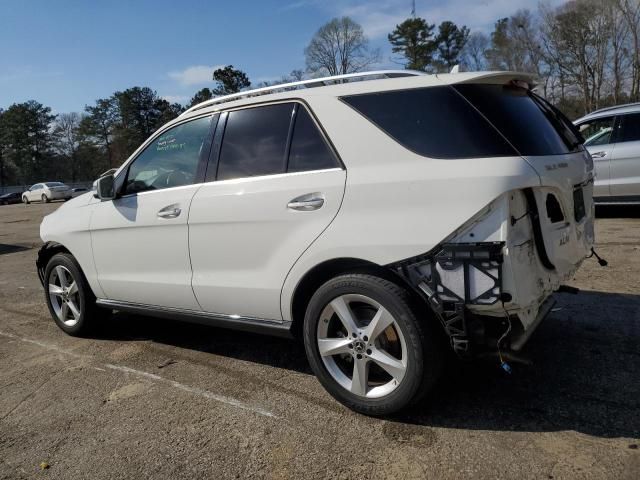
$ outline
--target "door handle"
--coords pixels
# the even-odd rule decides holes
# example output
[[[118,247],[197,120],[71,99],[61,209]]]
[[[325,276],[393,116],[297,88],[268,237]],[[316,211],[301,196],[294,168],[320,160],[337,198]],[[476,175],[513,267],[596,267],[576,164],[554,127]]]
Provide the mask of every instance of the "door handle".
[[[591,154],[592,158],[596,159],[597,158],[603,158],[607,156],[607,152],[605,151],[600,151],[598,152],[593,152],[595,153]]]
[[[287,206],[289,209],[299,211],[311,211],[316,210],[322,207],[324,203],[324,197],[321,193],[315,192],[317,193],[312,193],[303,195],[295,198],[288,203]]]
[[[172,204],[158,211],[157,215],[159,218],[163,218],[167,219],[174,218],[178,217],[181,213],[181,209],[178,204]]]

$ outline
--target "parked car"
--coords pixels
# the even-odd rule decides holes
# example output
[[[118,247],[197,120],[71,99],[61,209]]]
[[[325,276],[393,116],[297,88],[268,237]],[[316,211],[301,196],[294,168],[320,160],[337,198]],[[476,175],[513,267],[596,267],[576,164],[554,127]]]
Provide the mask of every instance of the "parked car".
[[[45,243],[38,255],[37,266],[51,315],[60,328],[71,335],[84,335],[98,320],[102,311],[118,310],[303,339],[312,370],[331,395],[350,408],[371,415],[387,415],[423,398],[441,374],[446,348],[466,359],[520,350],[554,304],[552,293],[571,277],[592,248],[594,240],[592,191],[593,163],[573,125],[561,113],[531,91],[529,76],[505,72],[426,75],[401,70],[347,75],[249,91],[209,100],[193,107],[152,135],[117,171],[97,179],[96,194],[74,199],[43,219],[39,233]]]
[[[599,204],[640,204],[640,103],[624,105],[601,109],[575,121],[576,125],[586,139],[585,145],[594,159],[595,167],[594,200]]]
[[[0,197],[0,205],[7,205],[12,204],[21,203],[21,193],[17,192],[13,192],[15,193],[8,193],[1,196]]]
[[[28,190],[22,193],[22,201],[28,205],[31,201],[42,201],[43,203],[47,203],[53,200],[62,199],[67,200],[72,197],[71,189],[66,185],[60,182],[45,182],[32,185]]]
[[[71,197],[74,198],[78,196],[82,195],[88,192],[89,190],[86,188],[82,187],[78,187],[76,188],[72,188],[71,191]]]

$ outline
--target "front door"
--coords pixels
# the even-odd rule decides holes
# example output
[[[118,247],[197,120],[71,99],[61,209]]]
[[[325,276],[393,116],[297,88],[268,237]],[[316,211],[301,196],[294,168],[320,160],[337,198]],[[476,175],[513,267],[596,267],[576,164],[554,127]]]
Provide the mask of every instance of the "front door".
[[[207,170],[207,181],[194,196],[189,218],[191,257],[193,268],[193,289],[204,311],[232,316],[281,320],[280,295],[286,275],[299,257],[330,223],[338,212],[344,192],[346,174],[309,111],[301,104],[288,102],[279,104],[242,109],[223,114],[214,140],[214,161]]]
[[[191,288],[191,267],[188,248],[188,215],[192,199],[201,185],[204,162],[209,152],[207,139],[210,134],[211,117],[207,116],[183,123],[162,132],[120,173],[125,176],[122,184],[120,198],[98,204],[91,218],[91,237],[98,279],[108,299],[150,305],[200,310]]]
[[[610,162],[616,147],[614,136],[615,116],[609,116],[607,117],[602,117],[587,121],[579,125],[580,131],[585,139],[585,146],[593,157],[595,173],[594,189],[593,193],[595,197],[607,197],[611,195],[610,186],[611,177],[610,172]]]
[[[611,182],[611,195],[618,197],[636,197],[640,196],[640,113],[626,114],[619,117],[620,121],[619,130],[617,137],[615,150],[611,158],[610,168]]]

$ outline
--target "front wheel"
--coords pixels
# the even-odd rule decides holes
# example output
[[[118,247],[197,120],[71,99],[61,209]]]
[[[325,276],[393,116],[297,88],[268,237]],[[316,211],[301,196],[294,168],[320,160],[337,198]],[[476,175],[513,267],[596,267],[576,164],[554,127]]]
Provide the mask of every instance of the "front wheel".
[[[45,270],[45,295],[48,308],[56,324],[65,332],[74,336],[81,336],[87,334],[106,313],[106,312],[95,305],[95,298],[79,266],[72,255],[65,253],[60,253],[53,256],[49,261]]]
[[[332,396],[351,409],[369,415],[387,415],[398,411],[418,400],[435,384],[442,368],[442,356],[439,344],[431,333],[427,318],[417,318],[406,290],[387,280],[369,275],[351,274],[337,277],[322,285],[311,299],[305,316],[304,333],[305,347],[310,364],[318,379]]]
[[[22,200],[24,204],[28,204],[30,203],[29,199],[25,196],[24,197],[23,195]]]

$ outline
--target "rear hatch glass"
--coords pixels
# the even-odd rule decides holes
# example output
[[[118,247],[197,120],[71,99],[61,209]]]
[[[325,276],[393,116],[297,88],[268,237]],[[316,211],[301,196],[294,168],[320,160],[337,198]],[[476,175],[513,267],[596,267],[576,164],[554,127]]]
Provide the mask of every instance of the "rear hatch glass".
[[[490,121],[523,156],[560,155],[578,151],[584,141],[570,121],[558,110],[543,99],[527,89],[510,85],[458,84],[452,87],[462,95]]]

